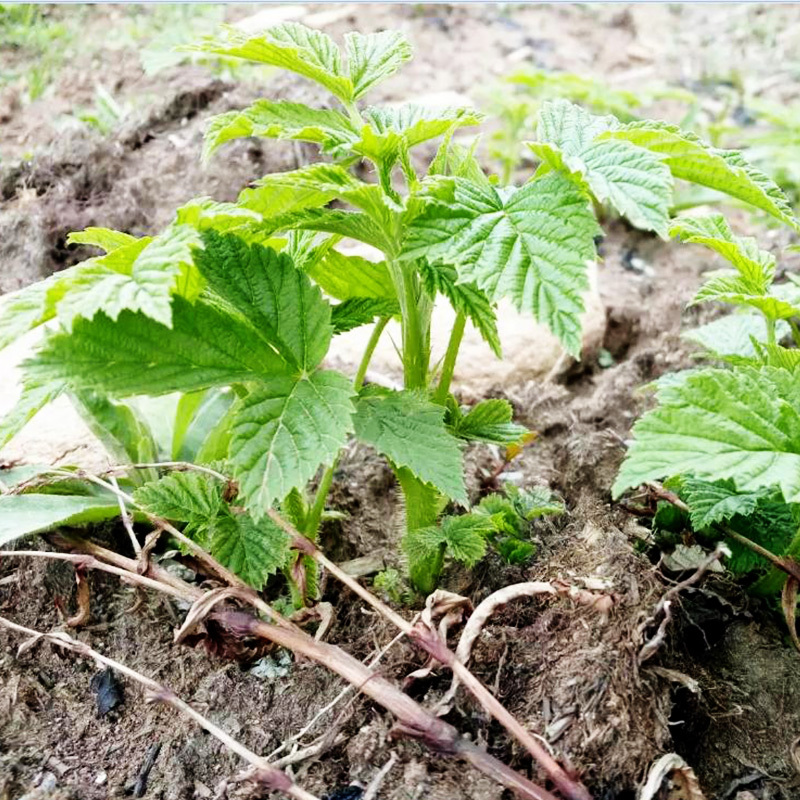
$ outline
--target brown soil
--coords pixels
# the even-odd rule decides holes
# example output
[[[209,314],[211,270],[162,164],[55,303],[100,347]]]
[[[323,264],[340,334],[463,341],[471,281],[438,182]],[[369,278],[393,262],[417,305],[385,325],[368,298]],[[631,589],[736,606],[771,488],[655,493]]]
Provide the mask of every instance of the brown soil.
[[[800,732],[800,684],[796,659],[770,609],[759,607],[726,579],[716,578],[685,594],[663,652],[639,668],[636,654],[654,629],[639,630],[669,585],[647,556],[649,530],[623,508],[611,504],[609,492],[631,424],[648,401],[636,389],[664,373],[693,363],[679,332],[702,312],[683,310],[707,265],[697,251],[661,242],[614,223],[607,227],[599,283],[610,321],[604,345],[616,362],[604,370],[593,360],[580,365],[559,383],[494,388],[540,436],[512,468],[521,484],[546,483],[566,498],[568,514],[536,526],[537,557],[529,568],[510,568],[491,556],[471,573],[451,568],[443,586],[478,601],[508,583],[558,577],[581,586],[588,579],[607,581],[618,603],[605,625],[593,610],[561,600],[516,601],[492,619],[474,652],[473,669],[530,729],[546,736],[559,757],[573,765],[598,798],[632,798],[649,765],[664,752],[677,751],[694,767],[709,798],[788,800],[800,795],[791,749]],[[310,97],[305,83],[277,77],[260,86],[233,86],[196,67],[179,67],[145,83],[159,102],[107,139],[84,133],[48,137],[39,106],[14,108],[0,139],[5,155],[21,137],[37,153],[31,162],[5,164],[0,174],[0,292],[10,291],[82,259],[86,253],[64,246],[67,232],[95,224],[148,234],[167,223],[176,205],[200,194],[231,200],[245,183],[266,172],[290,168],[305,155],[292,146],[247,141],[229,145],[204,169],[198,160],[206,116],[243,105],[264,91],[272,96]],[[725,6],[384,6],[362,5],[326,27],[335,36],[350,28],[402,27],[415,43],[416,61],[383,89],[383,100],[448,90],[475,94],[524,55],[544,66],[635,81],[695,79],[716,74],[719,48],[735,56],[741,70],[765,81],[787,9]],[[20,798],[40,783],[57,787],[25,796],[94,799],[125,796],[153,743],[162,745],[145,797],[171,799],[247,796],[247,788],[230,781],[242,764],[215,741],[126,683],[124,703],[107,716],[98,716],[90,683],[95,667],[41,644],[17,658],[19,637],[0,631],[0,800]],[[77,635],[97,649],[163,682],[251,748],[265,755],[301,729],[343,686],[323,667],[298,661],[273,678],[258,677],[244,666],[171,644],[180,609],[153,596],[138,605],[133,589],[93,576],[93,621]],[[392,721],[381,709],[361,697],[341,703],[302,742],[340,731],[321,754],[293,767],[298,781],[321,797],[357,780],[366,785],[393,752],[399,757],[379,792],[380,800],[506,800],[508,794],[486,778],[434,756],[415,743],[389,738]],[[390,472],[368,453],[354,448],[337,473],[332,502],[350,517],[327,527],[324,537],[337,561],[380,552],[393,563],[400,511]],[[73,603],[71,570],[54,564],[6,562],[0,570],[0,614],[44,631],[62,624],[58,606]],[[328,581],[324,598],[336,605],[336,621],[328,638],[364,660],[395,634],[351,595]],[[531,760],[461,692],[448,720],[506,762],[527,773]],[[383,659],[383,674],[399,680],[425,661],[409,644],[399,643]],[[445,673],[413,686],[414,697],[432,704],[450,683]],[[109,81],[137,70],[131,54],[113,58],[99,54]],[[470,455],[470,484],[476,494],[491,460],[484,450]],[[121,94],[141,92],[145,79],[119,79]],[[63,91],[79,82],[80,62],[65,73]],[[773,33],[745,36],[751,22]],[[630,268],[632,253],[648,266],[644,272]],[[677,672],[700,684],[695,694]]]

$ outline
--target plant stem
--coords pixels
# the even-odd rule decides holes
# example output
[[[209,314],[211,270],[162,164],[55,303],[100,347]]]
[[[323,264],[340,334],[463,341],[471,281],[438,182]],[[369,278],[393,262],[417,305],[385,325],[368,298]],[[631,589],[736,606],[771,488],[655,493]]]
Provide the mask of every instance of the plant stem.
[[[368,368],[381,335],[389,321],[390,317],[381,317],[374,327],[371,335],[364,352],[353,382],[353,387],[356,392],[360,391],[363,386],[366,374]]]
[[[591,796],[583,785],[572,777],[491,693],[455,655],[438,636],[436,632],[407,621],[324,556],[317,546],[302,535],[276,512],[270,509],[269,515],[274,522],[292,537],[294,547],[315,559],[318,563],[406,634],[418,645],[436,659],[450,668],[486,711],[493,717],[527,749],[562,793],[568,800],[591,800]]]
[[[106,656],[62,632],[44,633],[22,626],[0,616],[0,626],[30,636],[35,640],[42,638],[54,645],[74,652],[85,658],[93,660],[113,669],[143,686],[155,695],[155,699],[165,703],[191,719],[201,727],[216,738],[229,749],[254,766],[258,772],[258,778],[273,788],[297,800],[319,800],[315,796],[295,784],[287,774],[271,766],[268,761],[247,748],[182,700],[173,692],[159,683],[117,661]]]
[[[466,315],[462,312],[458,312],[454,321],[446,352],[438,385],[433,397],[434,402],[442,405],[446,402],[454,372],[459,349],[462,341],[466,322]]]
[[[307,518],[304,533],[315,542],[325,505],[338,461],[338,455],[329,467],[324,472],[316,492],[313,504]],[[381,335],[389,321],[391,317],[381,317],[375,325],[362,357],[353,382],[353,388],[356,393],[362,388],[368,368]]]
[[[355,102],[350,102],[342,101],[347,111],[351,121],[359,129],[365,124],[362,116]]]
[[[769,317],[765,317],[766,325],[767,343],[770,345],[776,345],[776,324],[774,319]]]

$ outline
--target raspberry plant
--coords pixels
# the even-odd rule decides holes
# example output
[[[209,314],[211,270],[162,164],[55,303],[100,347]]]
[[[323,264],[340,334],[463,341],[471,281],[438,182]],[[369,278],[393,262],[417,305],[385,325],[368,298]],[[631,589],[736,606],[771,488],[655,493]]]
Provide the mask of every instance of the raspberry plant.
[[[37,351],[24,365],[24,394],[0,430],[0,444],[7,442],[39,408],[66,391],[108,447],[124,461],[149,466],[129,472],[131,509],[179,522],[221,562],[259,589],[274,570],[284,569],[299,604],[315,597],[314,564],[303,555],[289,555],[284,534],[267,515],[277,508],[308,538],[316,539],[339,455],[352,435],[388,459],[405,499],[404,548],[414,586],[427,593],[435,586],[447,555],[473,565],[493,541],[512,561],[529,555],[519,521],[553,509],[551,498],[510,497],[511,506],[487,503],[469,515],[454,512],[468,506],[462,451],[468,441],[518,447],[528,435],[504,400],[488,400],[463,410],[449,390],[465,326],[469,320],[500,356],[494,304],[504,297],[548,326],[572,355],[579,356],[588,262],[595,259],[596,203],[608,202],[636,226],[667,236],[674,177],[716,189],[786,222],[792,218],[778,187],[734,152],[717,150],[672,126],[650,121],[623,124],[611,116],[597,117],[561,99],[542,104],[532,151],[542,163],[523,186],[506,186],[484,173],[473,154],[475,142],[455,141],[459,129],[479,125],[482,116],[469,108],[363,104],[364,95],[397,72],[412,54],[400,33],[347,34],[343,50],[323,33],[289,22],[251,38],[231,28],[193,50],[280,67],[315,82],[331,96],[326,108],[270,98],[208,120],[204,158],[235,138],[253,136],[313,142],[326,161],[263,177],[230,204],[200,197],[177,210],[174,222],[158,236],[137,238],[107,229],[89,229],[71,238],[106,252],[13,295],[0,318],[0,347],[35,326],[52,323]],[[116,514],[116,496],[76,486],[63,474],[56,495],[19,489],[0,498],[0,541],[62,523],[76,524]],[[401,320],[402,391],[364,384],[374,346],[392,316]],[[373,325],[361,365],[352,378],[323,365],[332,337],[360,325]],[[442,364],[431,363],[430,326],[436,298],[451,303],[457,314]],[[165,439],[148,422],[140,397],[171,396],[172,425]],[[160,475],[163,459],[206,465],[206,472]],[[375,262],[346,252],[340,244],[348,238],[369,245],[382,255]]]
[[[752,587],[759,593],[770,593],[784,587],[784,608],[794,638],[794,609],[800,553],[800,417],[800,349],[784,346],[788,340],[800,341],[800,278],[788,273],[784,283],[775,283],[776,256],[759,248],[755,239],[736,235],[722,215],[677,219],[670,232],[687,242],[704,245],[725,258],[731,266],[708,274],[692,303],[719,302],[733,307],[734,312],[686,334],[702,347],[703,355],[718,364],[666,376],[656,383],[657,406],[635,423],[633,441],[614,487],[614,494],[649,481],[667,478],[667,488],[674,490],[686,506],[686,519],[677,519],[678,526],[687,522],[702,538],[725,539],[731,548],[730,568],[741,574],[762,572],[771,562],[774,568]],[[655,523],[668,529],[676,524],[661,508]]]

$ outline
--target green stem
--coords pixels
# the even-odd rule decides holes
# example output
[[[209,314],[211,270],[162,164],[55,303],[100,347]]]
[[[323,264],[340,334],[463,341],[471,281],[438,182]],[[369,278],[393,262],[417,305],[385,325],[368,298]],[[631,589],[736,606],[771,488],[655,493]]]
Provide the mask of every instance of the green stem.
[[[381,335],[389,321],[390,316],[380,318],[373,329],[372,333],[366,347],[354,379],[353,388],[357,393],[362,388],[367,370]]]
[[[314,501],[305,522],[303,533],[314,542],[316,539],[327,499],[339,458],[338,454],[333,462],[324,472],[314,497]],[[362,387],[367,370],[381,335],[389,321],[391,317],[384,317],[379,319],[375,325],[362,357],[353,382],[353,388],[357,393]]]
[[[350,117],[351,122],[359,129],[365,124],[362,116],[355,103],[351,101],[348,102],[342,101]]]
[[[415,271],[409,264],[403,267],[403,338],[402,347],[403,351],[404,385],[406,389],[423,389],[427,387],[429,359],[429,329],[431,306],[426,298],[420,298]]]
[[[434,403],[442,405],[446,402],[453,376],[458,353],[464,333],[466,321],[466,315],[462,312],[458,312],[455,319],[449,340],[438,385],[433,398]]]
[[[776,324],[774,319],[769,317],[765,317],[766,323],[767,343],[770,345],[776,345]]]
[[[797,323],[793,320],[789,320],[790,327],[793,340],[796,346],[800,348],[800,328]]]
[[[786,572],[774,566],[769,572],[756,582],[752,589],[755,594],[763,595],[772,594],[779,592],[785,582],[787,576]],[[796,561],[800,561],[800,529],[798,529],[788,547],[781,558],[786,559],[791,559]]]

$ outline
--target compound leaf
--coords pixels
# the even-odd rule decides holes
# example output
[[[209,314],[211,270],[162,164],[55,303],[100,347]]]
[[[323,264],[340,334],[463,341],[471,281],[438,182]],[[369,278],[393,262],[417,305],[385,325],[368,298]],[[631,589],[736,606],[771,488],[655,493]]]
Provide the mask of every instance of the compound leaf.
[[[251,36],[232,27],[225,27],[221,38],[207,37],[198,44],[182,48],[189,51],[208,52],[224,56],[241,58],[292,71],[318,83],[346,103],[354,99],[353,82],[343,72],[340,52],[335,43],[328,35],[294,22],[286,22],[265,31],[258,36]]]
[[[666,239],[669,223],[669,211],[672,201],[672,178],[669,167],[662,162],[659,155],[626,142],[594,138],[601,132],[618,124],[613,117],[595,117],[578,106],[563,100],[544,102],[539,114],[538,141],[526,143],[549,168],[561,170],[567,174],[580,176],[579,183],[585,182],[598,200],[602,202],[608,201],[635,225],[646,230],[653,230]]]
[[[212,476],[195,471],[174,472],[155,481],[148,482],[134,491],[133,497],[139,507],[159,517],[169,520],[191,523],[195,526],[206,524],[220,512],[223,506],[222,496],[224,484]]]
[[[72,334],[59,333],[49,336],[35,356],[24,363],[25,370],[32,380],[40,382],[62,381],[77,389],[90,389],[123,397],[138,394],[160,395],[175,391],[191,391],[243,381],[286,371],[286,364],[245,320],[204,299],[192,304],[176,295],[173,299],[173,328],[169,329],[138,312],[122,311],[115,323],[101,312],[91,320],[76,319]]]
[[[587,263],[595,256],[594,237],[600,229],[589,209],[586,197],[569,179],[557,173],[551,173],[516,190],[499,190],[462,179],[443,179],[433,198],[410,226],[403,258],[427,258],[432,262],[448,263],[456,267],[461,282],[473,282],[493,300],[508,296],[520,310],[532,312],[538,320],[548,325],[570,353],[578,355],[581,347],[580,316],[584,309],[583,294],[588,286]]]
[[[459,419],[453,431],[456,436],[469,440],[486,442],[504,445],[517,444],[531,434],[526,427],[512,422],[513,414],[513,408],[509,402],[502,399],[493,398],[479,402],[466,414]]]

